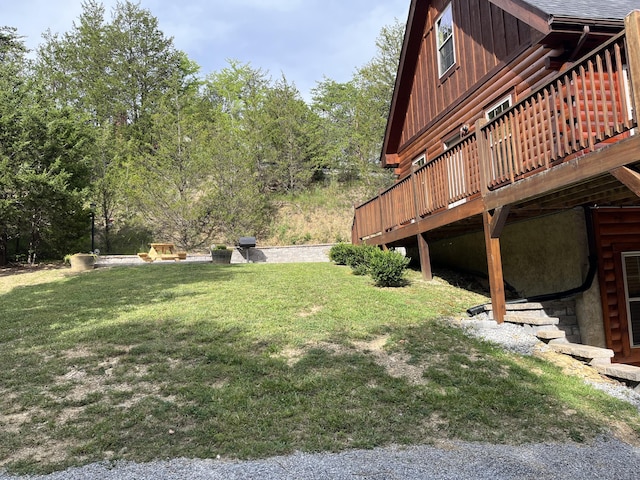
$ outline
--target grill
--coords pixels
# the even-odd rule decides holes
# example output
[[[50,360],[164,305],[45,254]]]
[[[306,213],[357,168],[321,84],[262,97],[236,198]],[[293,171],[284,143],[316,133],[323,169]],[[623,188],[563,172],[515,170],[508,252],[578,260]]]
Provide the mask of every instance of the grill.
[[[245,258],[248,264],[250,260],[250,249],[255,248],[256,244],[256,237],[240,237],[237,246],[241,251],[241,253]]]

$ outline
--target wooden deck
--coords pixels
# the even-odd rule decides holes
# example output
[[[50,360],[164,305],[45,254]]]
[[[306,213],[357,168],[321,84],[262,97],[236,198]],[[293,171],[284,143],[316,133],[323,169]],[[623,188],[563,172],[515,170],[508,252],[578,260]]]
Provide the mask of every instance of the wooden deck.
[[[605,198],[614,203],[625,204],[636,199],[635,192],[640,192],[640,177],[630,166],[640,161],[640,136],[636,136],[639,98],[640,82],[640,56],[638,42],[638,15],[633,15],[626,30],[574,64],[573,68],[558,74],[546,84],[490,122],[479,120],[469,134],[443,153],[401,179],[395,185],[355,208],[352,242],[392,245],[425,232],[439,231],[434,235],[442,238],[470,228],[483,228],[482,213],[505,209],[522,217],[538,215],[545,210],[570,208],[592,198]]]
[[[423,275],[430,279],[429,242],[475,231],[484,231],[489,278],[494,316],[500,323],[504,319],[505,305],[500,238],[505,223],[536,217],[585,205],[627,206],[640,204],[640,138],[637,131],[640,108],[640,11],[634,11],[626,18],[624,30],[556,74],[546,76],[536,88],[512,106],[489,121],[478,112],[466,135],[433,158],[427,158],[426,164],[413,168],[394,185],[355,208],[352,232],[352,242],[385,246],[418,245]],[[435,124],[406,144],[385,149],[386,164],[404,172],[424,147],[432,129],[440,136],[451,127]],[[451,118],[457,118],[457,112],[451,111]]]

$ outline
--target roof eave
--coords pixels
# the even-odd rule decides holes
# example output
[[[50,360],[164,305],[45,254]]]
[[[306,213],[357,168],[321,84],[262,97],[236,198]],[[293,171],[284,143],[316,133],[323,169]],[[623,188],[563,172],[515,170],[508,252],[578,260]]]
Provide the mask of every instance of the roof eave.
[[[390,110],[388,117],[380,160],[383,167],[388,168],[396,167],[397,155],[397,150],[402,130],[404,118],[396,118],[396,112],[403,111],[408,104],[411,88],[402,88],[407,82],[411,82],[416,66],[425,25],[427,21],[429,2],[412,0],[409,10],[403,47],[401,52]]]

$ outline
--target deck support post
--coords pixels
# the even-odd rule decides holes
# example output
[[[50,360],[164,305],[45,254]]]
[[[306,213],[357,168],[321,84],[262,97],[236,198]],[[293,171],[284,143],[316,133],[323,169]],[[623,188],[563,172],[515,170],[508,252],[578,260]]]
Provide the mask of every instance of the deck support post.
[[[625,19],[625,24],[627,44],[627,60],[630,73],[630,77],[633,93],[632,106],[634,110],[634,118],[640,123],[640,11],[636,10],[628,15]]]
[[[494,210],[493,213],[486,211],[483,214],[484,231],[491,295],[491,299],[494,319],[498,323],[503,323],[506,312],[506,303],[500,246],[500,242],[499,238],[509,212],[508,206],[503,208]]]
[[[430,259],[430,255],[428,243],[424,233],[417,234],[417,237],[419,250],[420,262],[422,276],[425,281],[431,281],[433,278],[433,276]]]

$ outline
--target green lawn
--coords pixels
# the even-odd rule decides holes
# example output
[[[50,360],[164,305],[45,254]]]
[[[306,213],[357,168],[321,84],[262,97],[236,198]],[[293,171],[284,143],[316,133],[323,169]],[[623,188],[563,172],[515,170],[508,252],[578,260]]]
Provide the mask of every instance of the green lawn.
[[[353,276],[348,268],[324,264],[277,265],[261,264],[218,266],[207,264],[172,264],[98,270],[76,276],[62,270],[0,277],[0,467],[19,473],[45,472],[100,460],[121,459],[140,461],[172,457],[209,458],[255,458],[302,451],[332,451],[396,444],[417,444],[449,439],[510,443],[546,441],[586,441],[610,429],[637,440],[640,430],[640,418],[634,408],[604,395],[539,359],[518,357],[467,337],[438,318],[455,315],[487,299],[440,281],[424,283],[413,273],[411,286],[398,289],[376,289],[368,277]]]

